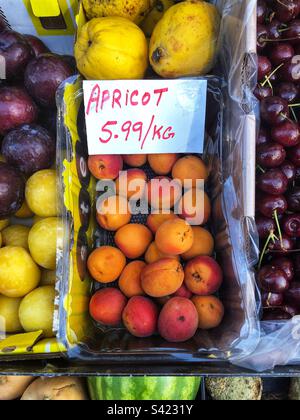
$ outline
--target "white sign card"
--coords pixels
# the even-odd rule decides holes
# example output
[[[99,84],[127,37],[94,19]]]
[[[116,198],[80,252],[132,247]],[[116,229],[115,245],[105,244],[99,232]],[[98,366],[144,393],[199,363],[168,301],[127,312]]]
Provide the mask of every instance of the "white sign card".
[[[83,83],[89,155],[103,154],[142,154],[165,153],[203,153],[207,91],[207,80],[185,79],[179,80],[99,81],[84,81]]]

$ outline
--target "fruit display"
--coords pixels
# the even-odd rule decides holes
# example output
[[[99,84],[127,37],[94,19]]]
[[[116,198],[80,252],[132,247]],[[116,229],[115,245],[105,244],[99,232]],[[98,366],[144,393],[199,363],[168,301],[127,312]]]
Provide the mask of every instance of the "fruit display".
[[[96,291],[90,302],[90,315],[99,327],[126,328],[134,337],[143,338],[159,335],[169,342],[178,343],[188,341],[200,330],[208,330],[216,328],[221,324],[224,316],[224,306],[216,295],[223,283],[223,274],[220,266],[214,258],[214,239],[207,226],[211,213],[210,199],[205,191],[193,188],[185,192],[181,183],[189,179],[190,187],[196,186],[199,179],[208,181],[209,171],[202,159],[195,155],[162,154],[145,156],[141,159],[132,157],[113,155],[97,155],[89,157],[88,167],[97,180],[109,179],[115,181],[115,190],[110,194],[98,197],[96,218],[102,241],[89,255],[87,264],[89,272],[94,281]],[[132,210],[136,202],[143,203],[140,208],[148,207],[147,214],[135,214]],[[174,181],[179,190],[174,194],[173,188],[162,190],[160,182],[166,180],[169,187]],[[125,184],[120,179],[124,174],[129,175]],[[125,185],[125,189],[121,189],[120,185]]]
[[[265,320],[286,320],[300,314],[300,303],[298,289],[299,239],[300,235],[299,224],[299,179],[298,174],[300,165],[299,154],[300,137],[299,120],[299,68],[295,65],[298,58],[300,3],[296,1],[269,1],[259,0],[257,12],[258,28],[257,38],[258,60],[258,83],[254,93],[260,102],[261,127],[257,139],[257,211],[256,222],[260,240],[261,256],[258,269],[257,280],[262,292],[262,296]]]
[[[56,257],[57,245],[61,239],[61,224],[58,212],[57,193],[57,178],[54,166],[56,158],[56,129],[52,129],[46,121],[52,118],[56,120],[55,101],[56,90],[65,79],[74,74],[74,70],[65,57],[51,53],[41,40],[33,36],[25,36],[9,29],[0,32],[0,54],[6,58],[6,80],[1,82],[0,93],[0,124],[1,146],[0,179],[0,314],[2,339],[9,335],[21,333],[39,333],[42,338],[55,338],[53,327],[56,271]]]
[[[94,80],[106,80],[143,79],[149,66],[160,77],[172,79],[187,76],[198,76],[205,75],[211,71],[215,62],[217,50],[220,25],[220,16],[216,7],[210,3],[199,0],[188,0],[178,3],[166,0],[156,2],[151,0],[132,0],[128,1],[118,0],[112,3],[104,1],[84,0],[83,5],[88,21],[79,32],[75,46],[75,56],[80,73],[87,79]]]

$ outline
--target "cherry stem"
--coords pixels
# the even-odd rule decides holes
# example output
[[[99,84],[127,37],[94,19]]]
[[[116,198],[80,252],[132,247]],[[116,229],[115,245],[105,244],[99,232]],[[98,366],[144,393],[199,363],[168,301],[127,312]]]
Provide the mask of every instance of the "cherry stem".
[[[276,211],[275,209],[274,213],[274,217],[275,221],[278,231],[281,244],[282,249],[283,247],[283,242],[282,233],[278,217],[277,209]]]
[[[276,68],[267,76],[265,77],[265,81],[260,85],[263,87],[264,87],[266,83],[270,83],[270,78],[274,75],[275,75],[278,70],[285,64],[283,63],[281,64]]]
[[[261,171],[262,173],[266,173],[266,171],[259,165],[257,165],[257,169]]]
[[[284,38],[277,39],[273,39],[265,38],[261,37],[260,39],[259,37],[259,42],[265,43],[263,42],[284,42],[298,40],[300,39],[300,37]]]
[[[293,122],[286,114],[282,113],[280,113],[281,117],[288,120],[289,122],[293,123]]]
[[[286,27],[284,28],[280,29],[277,31],[281,33],[287,31],[291,28],[288,27]]]
[[[291,112],[296,123],[298,123],[298,119],[295,112],[293,108],[291,108]]]
[[[300,107],[300,103],[296,104],[290,104],[289,107],[292,108],[296,107]]]
[[[277,237],[275,235],[273,230],[271,230],[269,235],[264,246],[263,250],[262,250],[258,266],[258,270],[260,270],[265,254],[266,256],[268,246],[271,240],[272,240],[274,243],[276,239],[277,241]]]

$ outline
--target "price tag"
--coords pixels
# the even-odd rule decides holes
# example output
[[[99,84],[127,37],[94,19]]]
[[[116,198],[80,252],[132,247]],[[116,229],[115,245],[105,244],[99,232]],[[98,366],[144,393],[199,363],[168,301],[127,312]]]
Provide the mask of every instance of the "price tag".
[[[142,154],[165,153],[203,153],[206,109],[207,85],[207,80],[185,79],[183,80],[151,80],[129,81],[84,81],[83,84],[89,155],[103,154]]]

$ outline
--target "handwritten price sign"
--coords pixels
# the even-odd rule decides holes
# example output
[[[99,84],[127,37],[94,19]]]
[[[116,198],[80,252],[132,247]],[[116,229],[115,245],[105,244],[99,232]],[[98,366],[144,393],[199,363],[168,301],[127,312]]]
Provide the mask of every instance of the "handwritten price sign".
[[[119,81],[83,81],[89,155],[104,154],[135,154],[168,153],[203,153],[205,123],[207,84],[205,80],[163,80]]]

